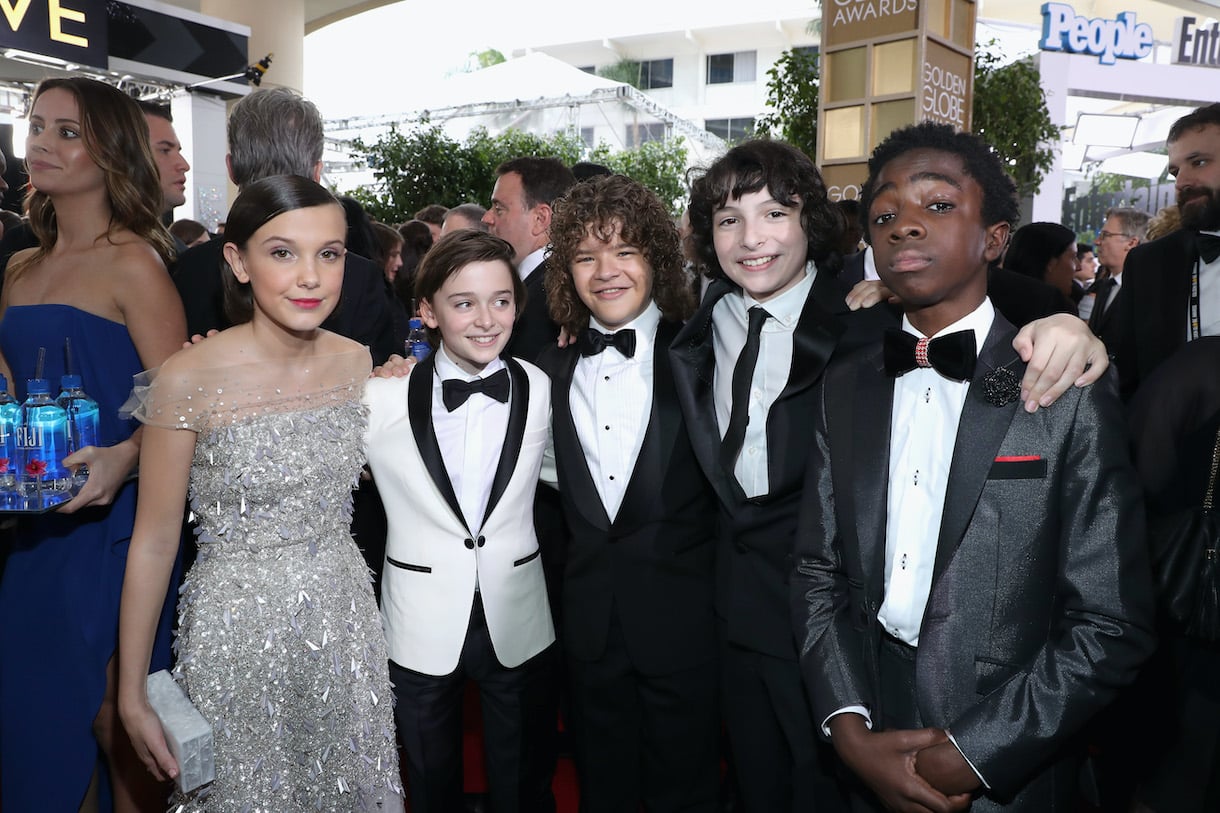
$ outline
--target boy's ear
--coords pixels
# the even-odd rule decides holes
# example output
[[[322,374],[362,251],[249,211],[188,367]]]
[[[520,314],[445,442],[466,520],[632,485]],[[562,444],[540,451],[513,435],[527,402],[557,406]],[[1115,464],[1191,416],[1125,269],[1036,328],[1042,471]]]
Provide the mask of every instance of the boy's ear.
[[[1008,242],[1011,230],[1011,224],[1007,222],[1000,222],[986,227],[985,250],[985,259],[989,264],[1001,256]]]
[[[223,245],[222,250],[224,258],[238,282],[245,284],[249,282],[249,276],[244,266],[244,262],[240,250],[236,244],[229,242]]]
[[[427,299],[422,299],[418,302],[420,317],[426,326],[433,329],[438,329],[439,323],[429,300]]]

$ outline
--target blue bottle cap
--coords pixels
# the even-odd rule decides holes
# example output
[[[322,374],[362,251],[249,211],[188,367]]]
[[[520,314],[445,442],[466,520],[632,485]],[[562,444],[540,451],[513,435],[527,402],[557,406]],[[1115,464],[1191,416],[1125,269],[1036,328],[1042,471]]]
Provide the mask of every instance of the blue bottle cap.
[[[61,388],[66,389],[76,389],[81,388],[82,385],[81,376],[77,374],[66,374],[61,377]]]
[[[48,379],[27,379],[27,394],[49,394],[50,391]]]

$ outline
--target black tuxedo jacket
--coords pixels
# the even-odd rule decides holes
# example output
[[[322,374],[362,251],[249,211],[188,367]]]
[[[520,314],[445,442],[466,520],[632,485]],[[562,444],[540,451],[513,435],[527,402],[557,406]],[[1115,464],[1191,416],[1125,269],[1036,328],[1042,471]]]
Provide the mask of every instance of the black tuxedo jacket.
[[[337,307],[323,323],[323,328],[352,339],[368,347],[375,365],[382,364],[391,353],[403,353],[403,346],[395,346],[390,304],[385,291],[384,274],[369,260],[349,252],[346,256],[341,298]],[[190,249],[178,257],[171,272],[186,311],[188,335],[204,335],[211,329],[222,330],[231,326],[223,308],[222,258],[223,238],[218,238]]]
[[[1011,346],[1015,330],[997,315],[967,394],[952,455],[929,596],[917,646],[915,695],[923,724],[951,730],[960,748],[993,788],[974,802],[972,811],[1073,812],[1068,803],[1076,784],[1070,745],[1087,721],[1110,701],[1153,649],[1153,610],[1140,490],[1130,463],[1121,408],[1111,376],[1088,388],[1072,388],[1052,407],[1026,414],[1017,395],[998,407],[983,395],[990,372],[1003,366],[1019,380],[1025,369]],[[882,631],[876,617],[883,600],[891,421],[894,379],[885,375],[880,345],[830,367],[817,396],[791,594],[794,625],[801,642],[801,667],[817,721],[848,706],[865,706],[877,721],[882,697],[878,660]]]
[[[562,634],[567,656],[591,662],[604,654],[612,610],[616,612],[632,662],[645,674],[664,674],[712,661],[715,651],[715,620],[713,608],[713,561],[716,518],[715,498],[694,456],[674,384],[668,350],[681,325],[662,320],[654,344],[653,402],[645,437],[622,504],[614,520],[610,521],[594,483],[570,410],[570,390],[579,352],[576,346],[547,348],[538,363],[552,378],[552,428],[563,509],[568,529],[563,597]]]
[[[716,612],[725,624],[729,643],[790,661],[796,658],[795,641],[790,627],[787,591],[794,534],[813,426],[810,420],[815,386],[835,349],[850,349],[876,339],[885,327],[897,324],[892,310],[885,306],[850,312],[843,299],[847,290],[833,274],[818,272],[795,329],[792,367],[785,387],[773,405],[767,419],[769,493],[748,500],[732,472],[722,470],[719,458],[721,438],[714,407],[713,307],[734,286],[725,279],[712,281],[700,307],[676,338],[670,350],[676,387],[697,460],[717,495],[722,509],[716,556]]]
[[[987,294],[996,310],[1009,322],[1019,328],[1035,320],[1058,313],[1077,313],[1073,303],[1055,288],[1040,281],[1007,269],[996,268],[989,271],[988,278]],[[845,258],[840,278],[848,289],[865,278],[865,251],[860,251]]]
[[[1122,294],[1115,300],[1116,316],[1121,333],[1106,347],[1113,356],[1119,371],[1121,393],[1128,399],[1155,368],[1187,342],[1190,293],[1192,272],[1199,257],[1194,230],[1178,230],[1157,240],[1142,244],[1132,249],[1124,262]]]
[[[512,334],[506,347],[505,354],[511,356],[525,359],[532,362],[537,360],[542,351],[548,347],[555,345],[559,334],[559,328],[550,318],[544,286],[545,274],[549,260],[545,260],[525,279],[526,297],[525,305],[515,322]]]

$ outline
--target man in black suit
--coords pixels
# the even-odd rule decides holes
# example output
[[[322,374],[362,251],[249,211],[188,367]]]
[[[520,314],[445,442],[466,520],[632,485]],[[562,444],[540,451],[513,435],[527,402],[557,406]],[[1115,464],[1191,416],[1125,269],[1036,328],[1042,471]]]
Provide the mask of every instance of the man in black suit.
[[[266,177],[283,174],[299,175],[318,181],[322,172],[323,128],[320,113],[312,103],[285,88],[258,90],[238,101],[232,108],[227,126],[230,151],[227,160],[231,179],[239,188]],[[381,270],[372,261],[349,252],[346,259],[340,304],[321,326],[368,346],[375,364],[381,364],[392,352],[403,350],[394,346],[392,319]],[[232,325],[224,311],[221,262],[223,239],[216,239],[195,247],[180,255],[171,272],[186,310],[189,335],[202,334]]]
[[[760,139],[736,145],[693,183],[690,210],[693,244],[712,279],[701,305],[671,346],[674,375],[695,454],[719,498],[721,508],[716,561],[716,611],[719,624],[723,706],[744,809],[747,813],[823,812],[842,806],[824,752],[819,753],[814,723],[802,683],[787,599],[793,544],[813,426],[814,387],[831,356],[869,342],[895,321],[888,309],[849,310],[833,253],[841,231],[841,217],[827,199],[823,182],[809,158],[789,145]],[[1076,317],[1058,316],[1059,323],[1031,325],[1018,343],[1034,369],[1024,382],[1027,409],[1045,406],[1072,384],[1088,361],[1095,361],[1090,382],[1106,367],[1103,347]],[[1030,342],[1035,327],[1050,329]]]
[[[520,157],[502,163],[496,170],[497,177],[490,206],[483,218],[490,233],[509,242],[514,248],[518,274],[525,283],[527,292],[525,309],[518,318],[508,348],[509,355],[534,361],[543,349],[555,343],[560,330],[547,313],[543,266],[555,201],[568,191],[576,182],[572,171],[555,158]]]
[[[1017,214],[1016,188],[982,139],[927,122],[894,132],[874,151],[863,196],[882,279],[903,301],[904,323],[866,352],[832,365],[823,378],[811,422],[815,426],[796,544],[791,597],[802,670],[819,727],[871,793],[859,792],[856,809],[1075,813],[1081,729],[1130,680],[1153,647],[1153,611],[1140,490],[1129,461],[1114,378],[1064,394],[1062,401],[1036,417],[1020,409],[1017,379],[1024,366],[1011,347],[1015,332],[986,297],[988,263],[998,257]]]
[[[1127,291],[1116,301],[1121,331],[1111,349],[1118,367],[1123,395],[1129,398],[1142,381],[1160,364],[1190,339],[1220,334],[1220,231],[1220,102],[1199,108],[1175,122],[1168,135],[1169,173],[1174,175],[1182,227],[1178,231],[1133,249],[1126,259],[1123,288]]]
[[[570,728],[576,752],[583,812],[634,813],[642,805],[651,812],[716,810],[719,727],[714,613],[712,608],[715,499],[691,449],[670,367],[669,345],[695,305],[684,270],[678,235],[656,195],[627,177],[611,175],[581,183],[556,205],[548,270],[551,314],[578,340],[563,349],[551,346],[538,359],[552,379],[552,426],[561,497],[568,529],[561,629],[573,711]]]
[[[1117,207],[1108,209],[1102,228],[1098,233],[1096,243],[1100,265],[1104,270],[1104,276],[1100,276],[1090,290],[1095,296],[1089,319],[1090,329],[1103,340],[1112,353],[1124,329],[1122,325],[1124,308],[1118,303],[1131,298],[1123,295],[1125,272],[1129,253],[1143,242],[1149,219],[1148,214],[1130,207]]]

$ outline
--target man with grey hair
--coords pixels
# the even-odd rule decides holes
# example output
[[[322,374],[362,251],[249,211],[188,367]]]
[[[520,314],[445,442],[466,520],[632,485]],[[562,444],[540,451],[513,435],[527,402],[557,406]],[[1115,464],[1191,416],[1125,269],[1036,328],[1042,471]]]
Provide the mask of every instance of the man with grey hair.
[[[486,232],[489,228],[482,220],[486,213],[486,209],[477,203],[464,203],[449,209],[446,213],[441,229],[442,236],[452,231],[467,228]]]
[[[1109,352],[1114,352],[1116,342],[1123,329],[1120,319],[1116,316],[1121,310],[1115,306],[1122,293],[1122,277],[1128,253],[1143,242],[1150,217],[1147,213],[1130,207],[1115,207],[1108,210],[1101,230],[1097,235],[1095,243],[1099,262],[1104,271],[1092,288],[1095,298],[1089,320],[1089,327],[1106,345]]]
[[[323,134],[322,117],[314,104],[288,89],[275,88],[255,91],[239,101],[232,107],[227,126],[229,150],[226,160],[231,180],[240,188],[261,179],[277,175],[299,175],[319,182],[322,168]],[[346,258],[340,304],[321,326],[368,346],[375,364],[379,364],[397,349],[393,337],[391,314],[380,269],[370,260],[350,252]],[[221,261],[224,240],[213,240],[182,253],[172,272],[185,307],[189,334],[206,334],[209,330],[226,328],[231,324],[224,312]]]

